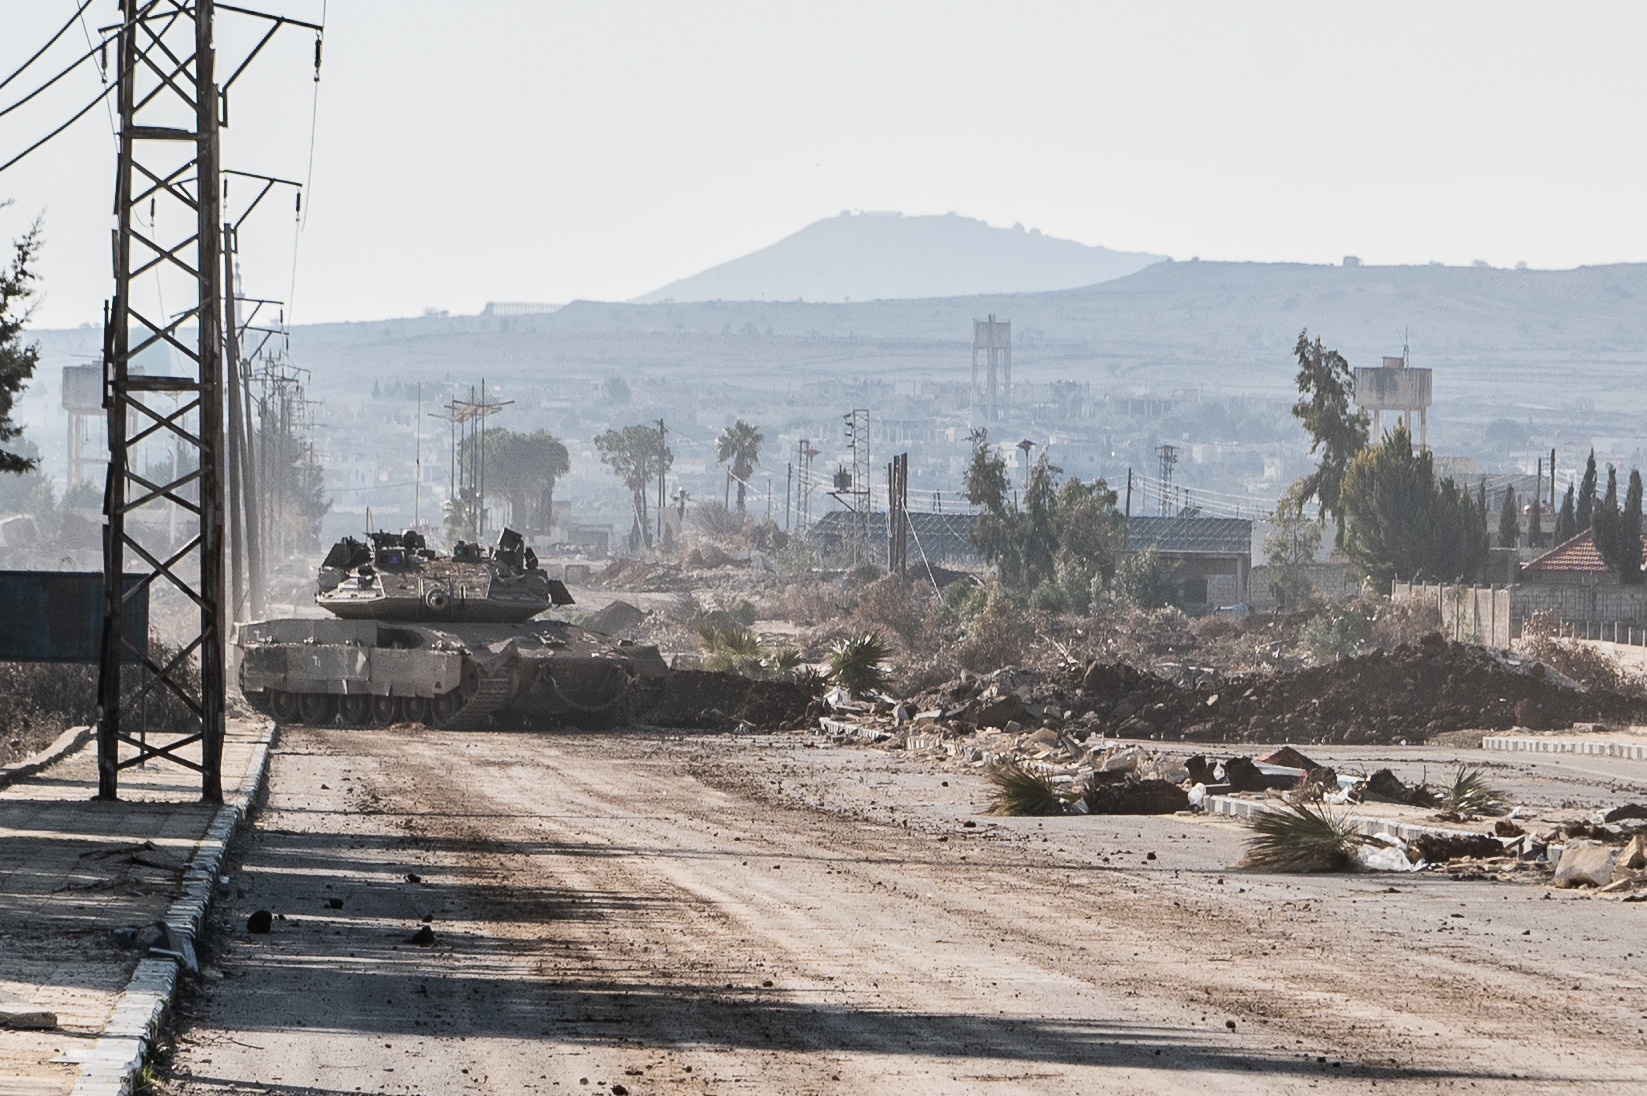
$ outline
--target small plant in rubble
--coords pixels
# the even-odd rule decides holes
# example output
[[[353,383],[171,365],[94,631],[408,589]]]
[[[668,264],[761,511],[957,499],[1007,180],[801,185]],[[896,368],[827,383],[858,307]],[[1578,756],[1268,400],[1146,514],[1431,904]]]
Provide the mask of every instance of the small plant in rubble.
[[[831,649],[829,660],[829,677],[854,697],[860,697],[871,691],[884,689],[888,682],[886,664],[892,653],[887,643],[881,639],[878,633],[872,631],[859,634],[838,643]]]
[[[1019,816],[1045,816],[1064,814],[1066,809],[1065,800],[1054,788],[1049,778],[1026,769],[1016,762],[1006,762],[991,766],[984,775],[992,786],[992,813]]]
[[[763,668],[761,651],[757,637],[746,629],[734,625],[725,628],[703,627],[699,629],[700,640],[707,655],[704,664],[706,669],[750,675],[762,674]]]
[[[1316,810],[1300,802],[1278,810],[1258,813],[1248,824],[1253,832],[1241,866],[1253,869],[1292,872],[1329,872],[1347,870],[1352,863],[1352,847],[1366,840],[1355,833],[1348,817],[1336,816],[1326,809]]]
[[[762,660],[762,664],[768,675],[776,679],[793,679],[804,664],[803,656],[797,648],[785,647],[768,653]]]
[[[1508,809],[1498,790],[1489,785],[1482,770],[1478,768],[1470,768],[1460,765],[1451,782],[1443,791],[1439,805],[1444,809],[1460,814],[1487,815],[1501,815]]]

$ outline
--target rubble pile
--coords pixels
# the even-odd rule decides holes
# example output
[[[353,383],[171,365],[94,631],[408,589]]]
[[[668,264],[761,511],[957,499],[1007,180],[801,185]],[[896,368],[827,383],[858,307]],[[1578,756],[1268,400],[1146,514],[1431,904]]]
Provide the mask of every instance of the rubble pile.
[[[1127,737],[1157,737],[1201,741],[1287,740],[1305,742],[1384,743],[1462,729],[1548,728],[1583,721],[1638,721],[1647,718],[1647,702],[1615,693],[1587,692],[1544,664],[1515,660],[1484,647],[1448,642],[1433,634],[1425,640],[1323,666],[1269,676],[1227,679],[1184,689],[1128,667],[1094,664],[1083,673],[1081,696],[1092,727]]]
[[[1589,691],[1542,663],[1514,659],[1485,647],[1448,642],[1433,634],[1422,641],[1321,666],[1277,673],[1223,677],[1209,671],[1178,682],[1124,663],[1093,662],[1049,676],[1012,668],[978,678],[967,674],[905,702],[911,710],[938,712],[932,719],[941,729],[962,734],[981,727],[1046,726],[1068,729],[1082,737],[1093,732],[1124,738],[1214,742],[1276,741],[1381,744],[1463,729],[1552,728],[1579,722],[1647,722],[1647,701],[1612,692]]]
[[[688,589],[689,585],[682,573],[682,566],[672,563],[650,562],[637,558],[621,558],[608,565],[593,581],[594,585],[605,588],[637,592],[666,592]]]

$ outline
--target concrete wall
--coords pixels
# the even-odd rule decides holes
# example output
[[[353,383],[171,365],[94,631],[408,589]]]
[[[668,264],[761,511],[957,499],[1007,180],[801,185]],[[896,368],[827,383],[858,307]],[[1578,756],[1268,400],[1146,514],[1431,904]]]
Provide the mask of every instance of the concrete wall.
[[[1434,605],[1441,613],[1443,634],[1454,641],[1479,643],[1509,649],[1513,635],[1519,634],[1519,621],[1513,620],[1512,589],[1455,585],[1398,583],[1392,585],[1392,600],[1397,603],[1411,601]]]

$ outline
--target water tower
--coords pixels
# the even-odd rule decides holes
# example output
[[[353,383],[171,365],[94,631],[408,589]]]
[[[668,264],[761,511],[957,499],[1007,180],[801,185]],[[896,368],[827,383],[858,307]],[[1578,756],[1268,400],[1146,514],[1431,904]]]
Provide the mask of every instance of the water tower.
[[[1360,408],[1373,412],[1373,443],[1378,444],[1382,438],[1381,416],[1384,411],[1395,412],[1398,425],[1404,425],[1412,433],[1412,417],[1415,412],[1418,416],[1417,438],[1420,448],[1427,448],[1427,409],[1432,401],[1432,371],[1427,368],[1411,368],[1405,348],[1401,357],[1384,356],[1380,368],[1359,367],[1354,369],[1355,399]]]
[[[102,464],[102,458],[88,457],[85,452],[90,441],[88,426],[90,422],[103,415],[103,368],[97,365],[63,367],[62,406],[68,417],[66,488],[93,480],[86,472],[87,465]]]

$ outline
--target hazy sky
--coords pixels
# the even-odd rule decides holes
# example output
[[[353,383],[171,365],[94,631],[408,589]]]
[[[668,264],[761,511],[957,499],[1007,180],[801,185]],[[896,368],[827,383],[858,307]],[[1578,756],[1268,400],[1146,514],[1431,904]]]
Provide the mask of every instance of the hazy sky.
[[[1351,252],[1371,263],[1470,262],[1547,267],[1647,259],[1647,149],[1643,146],[1646,8],[1638,4],[895,3],[539,3],[330,0],[307,225],[302,235],[294,314],[299,322],[477,310],[488,300],[624,299],[752,250],[844,208],[959,213],[1095,244],[1211,259],[1334,262]],[[107,293],[113,150],[107,114],[100,111],[0,178],[0,235],[45,211],[43,327],[94,320]],[[295,178],[308,173],[313,36],[287,30],[236,89],[225,164]],[[283,195],[242,234],[248,293],[275,298],[288,294],[294,239],[290,198]],[[73,13],[72,0],[0,0],[0,79]],[[99,86],[90,68],[32,105],[0,119],[0,163],[85,103]],[[247,38],[243,20],[220,16],[219,51],[232,55]],[[269,0],[268,9],[319,21],[322,0]],[[114,0],[94,0],[91,26],[113,20]],[[34,84],[28,76],[0,91],[0,106]]]

